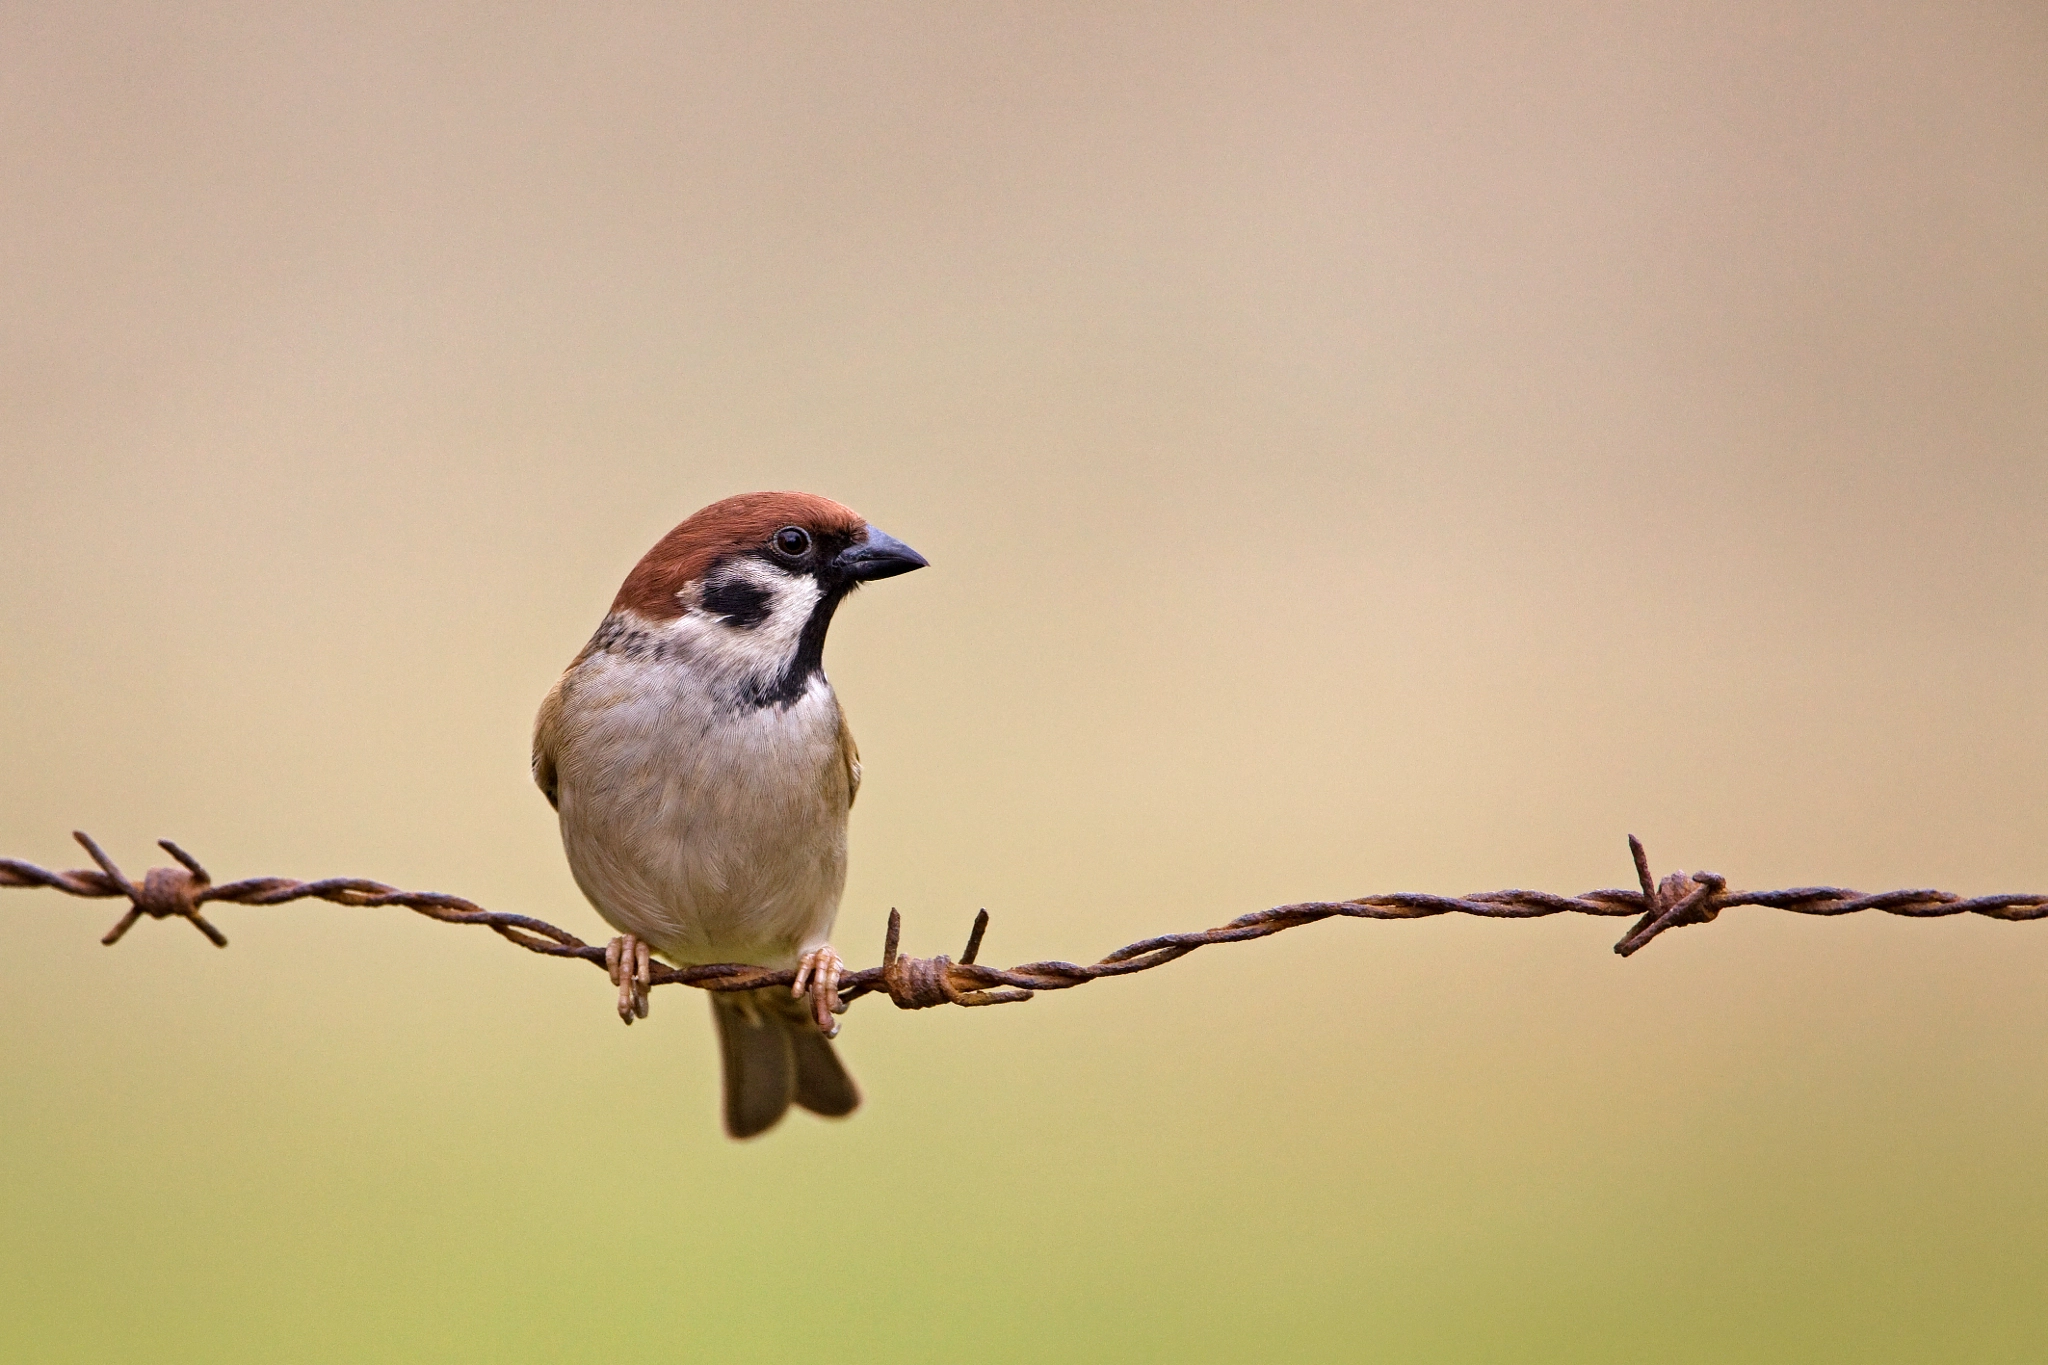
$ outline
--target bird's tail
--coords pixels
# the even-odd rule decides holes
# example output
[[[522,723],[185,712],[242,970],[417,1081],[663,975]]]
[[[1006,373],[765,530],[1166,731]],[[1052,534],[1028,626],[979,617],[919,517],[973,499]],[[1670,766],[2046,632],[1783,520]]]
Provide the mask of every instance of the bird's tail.
[[[819,1115],[838,1118],[859,1106],[859,1091],[811,1017],[809,999],[792,997],[785,987],[710,995],[719,1038],[722,1065],[725,1127],[733,1138],[750,1138],[778,1123],[792,1102]]]

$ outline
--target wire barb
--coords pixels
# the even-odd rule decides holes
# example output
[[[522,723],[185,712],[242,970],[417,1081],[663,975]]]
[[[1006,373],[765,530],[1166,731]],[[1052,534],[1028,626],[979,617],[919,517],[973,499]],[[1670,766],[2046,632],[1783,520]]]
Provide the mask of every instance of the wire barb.
[[[124,894],[131,902],[130,910],[101,938],[102,945],[113,946],[145,915],[161,919],[175,916],[187,919],[217,947],[226,948],[228,939],[198,911],[211,880],[199,863],[166,839],[159,844],[182,865],[175,868],[151,868],[141,887],[136,887],[96,842],[83,831],[74,831],[74,838],[96,862],[113,890],[105,894]]]
[[[901,954],[902,916],[891,908],[880,966],[843,974],[835,1014],[863,995],[884,994],[900,1009],[1020,1003],[1043,991],[1070,989],[1100,979],[1153,970],[1206,946],[1249,941],[1331,918],[1410,920],[1453,914],[1499,919],[1528,919],[1564,913],[1637,918],[1613,951],[1627,958],[1669,929],[1711,922],[1726,908],[1745,905],[1827,917],[1870,911],[1921,919],[1973,914],[2014,922],[2048,919],[2048,893],[2012,893],[1969,898],[1930,889],[1869,894],[1829,886],[1758,892],[1729,890],[1725,877],[1706,871],[1655,878],[1641,840],[1629,836],[1639,889],[1589,891],[1577,897],[1514,889],[1452,897],[1410,892],[1371,894],[1348,900],[1284,905],[1250,913],[1210,930],[1163,935],[1122,946],[1091,965],[1049,960],[999,970],[976,961],[990,920],[986,909],[979,910],[960,958],[915,958]],[[19,860],[0,858],[0,887],[41,887],[84,898],[126,898],[130,906],[101,942],[114,945],[143,917],[187,919],[219,947],[228,941],[200,912],[210,902],[270,906],[311,899],[355,907],[402,907],[439,922],[481,925],[532,953],[589,961],[634,995],[620,1013],[645,1018],[647,990],[678,983],[716,992],[792,986],[797,972],[733,963],[677,967],[650,960],[645,944],[636,944],[632,963],[623,960],[624,944],[596,947],[545,921],[486,909],[461,897],[435,892],[408,892],[366,879],[335,878],[306,883],[284,878],[256,878],[216,885],[198,860],[167,839],[159,844],[178,866],[152,868],[138,887],[86,833],[74,834],[98,868],[57,873]]]

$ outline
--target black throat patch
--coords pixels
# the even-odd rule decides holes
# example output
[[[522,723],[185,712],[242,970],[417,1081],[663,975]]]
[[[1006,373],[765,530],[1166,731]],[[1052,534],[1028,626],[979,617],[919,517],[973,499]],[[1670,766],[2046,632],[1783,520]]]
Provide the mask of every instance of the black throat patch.
[[[804,695],[813,677],[821,674],[824,643],[836,608],[857,583],[832,570],[830,557],[844,546],[821,539],[797,564],[787,563],[769,550],[754,551],[747,556],[768,563],[777,573],[810,576],[820,590],[789,657],[774,674],[750,679],[739,688],[733,699],[743,709],[791,705]],[[744,575],[719,572],[724,565],[713,565],[697,606],[731,628],[752,631],[768,619],[774,607],[775,592]]]
[[[824,591],[805,622],[795,649],[782,670],[772,678],[749,681],[739,692],[741,705],[753,708],[791,705],[803,695],[813,676],[822,674],[822,654],[826,637],[834,612],[849,590],[851,585],[822,584]]]

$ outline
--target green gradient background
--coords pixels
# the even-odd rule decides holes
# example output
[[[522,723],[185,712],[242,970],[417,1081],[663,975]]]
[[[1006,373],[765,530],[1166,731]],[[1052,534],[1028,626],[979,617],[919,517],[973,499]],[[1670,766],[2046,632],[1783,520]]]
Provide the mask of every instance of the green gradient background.
[[[0,14],[0,457],[7,513],[0,539],[0,852],[73,867],[78,825],[138,871],[171,835],[224,876],[353,874],[461,893],[597,935],[525,769],[530,714],[644,546],[695,506],[748,487],[805,487],[848,501],[934,561],[842,612],[827,659],[869,760],[838,943],[865,966],[895,904],[916,952],[955,951],[977,905],[993,911],[990,960],[1078,956],[1284,900],[1384,890],[1627,885],[1625,836],[1744,884],[2040,888],[2048,775],[2048,25],[2037,5],[614,7],[13,5]],[[718,1134],[708,1011],[675,989],[629,1034],[598,975],[387,911],[224,909],[228,953],[171,924],[100,949],[107,905],[11,891],[0,1021],[0,1356],[10,1361],[843,1360],[2030,1361],[2048,1357],[2048,926],[1730,916],[1619,962],[1615,921],[1324,925],[1018,1008],[911,1015],[865,1003],[844,1034],[867,1108],[739,1147]]]

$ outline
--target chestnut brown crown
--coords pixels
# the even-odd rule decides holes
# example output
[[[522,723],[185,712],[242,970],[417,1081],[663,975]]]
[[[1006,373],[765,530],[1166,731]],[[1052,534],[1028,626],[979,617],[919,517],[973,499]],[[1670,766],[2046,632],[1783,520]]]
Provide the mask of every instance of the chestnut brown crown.
[[[821,571],[835,572],[849,588],[859,581],[889,576],[925,566],[924,557],[874,528],[850,508],[820,495],[791,491],[744,493],[715,502],[688,517],[649,549],[624,580],[611,609],[629,609],[651,620],[673,619],[685,610],[683,595],[719,563],[736,555],[770,554],[782,536],[785,544],[798,541],[795,531],[816,548],[805,555]]]

